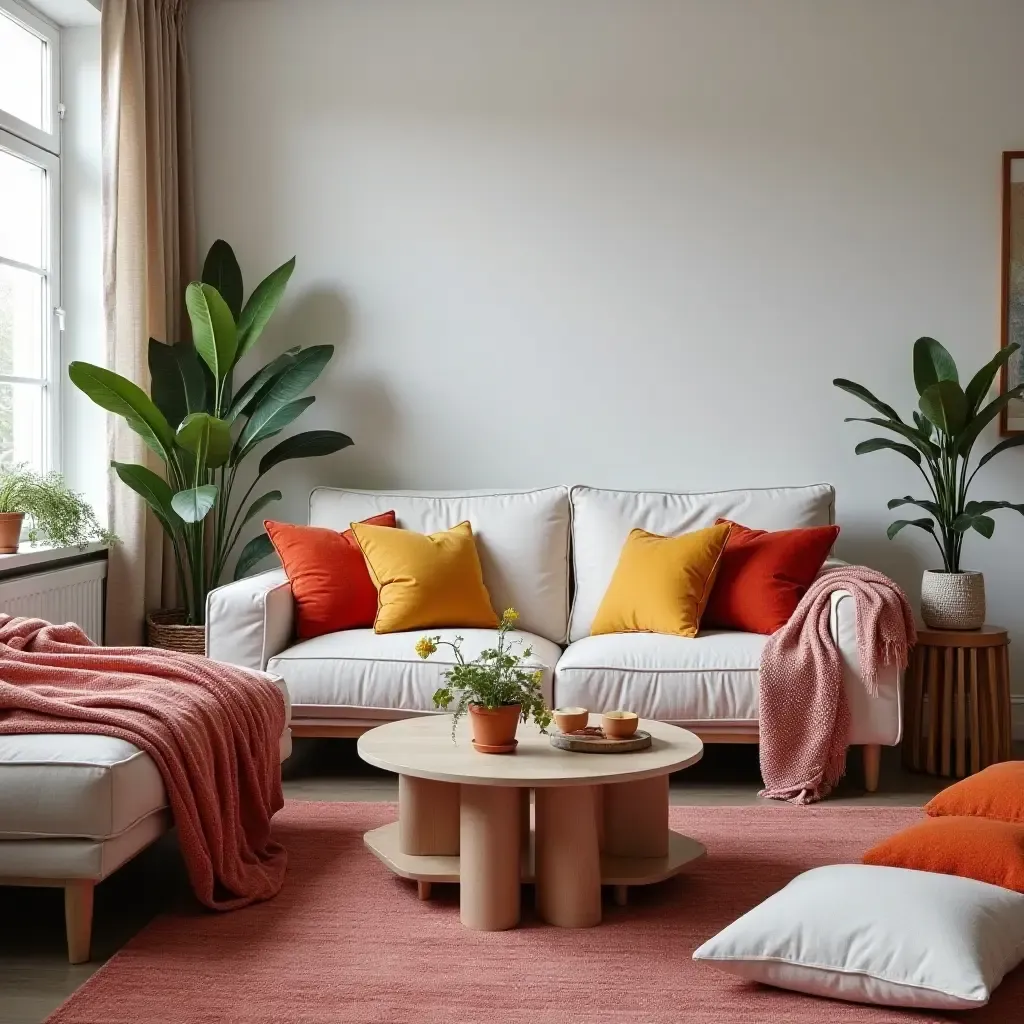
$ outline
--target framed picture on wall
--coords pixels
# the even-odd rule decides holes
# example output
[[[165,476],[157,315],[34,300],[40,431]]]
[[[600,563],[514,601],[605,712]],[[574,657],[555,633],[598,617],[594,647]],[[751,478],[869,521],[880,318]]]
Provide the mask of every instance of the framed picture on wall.
[[[1001,346],[1005,347],[1015,342],[1021,345],[1021,351],[1017,351],[1002,370],[1001,391],[1024,382],[1024,151],[1003,152],[1003,216]],[[1001,413],[1001,433],[1008,435],[1024,433],[1024,400],[1014,399]]]

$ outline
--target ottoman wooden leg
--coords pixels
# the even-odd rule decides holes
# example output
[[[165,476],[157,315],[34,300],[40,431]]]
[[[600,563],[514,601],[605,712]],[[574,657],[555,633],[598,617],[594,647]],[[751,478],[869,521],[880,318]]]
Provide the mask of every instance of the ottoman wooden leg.
[[[94,884],[91,880],[68,880],[64,886],[65,902],[65,915],[69,963],[76,964],[87,962],[90,958],[90,954],[93,908]]]
[[[864,784],[867,792],[876,792],[879,784],[881,747],[877,744],[865,744],[863,750]]]
[[[601,922],[601,876],[596,803],[600,796],[600,786],[573,786],[568,787],[543,787],[535,790],[536,841],[535,864],[537,906],[541,917],[550,924],[563,927],[590,927]]]

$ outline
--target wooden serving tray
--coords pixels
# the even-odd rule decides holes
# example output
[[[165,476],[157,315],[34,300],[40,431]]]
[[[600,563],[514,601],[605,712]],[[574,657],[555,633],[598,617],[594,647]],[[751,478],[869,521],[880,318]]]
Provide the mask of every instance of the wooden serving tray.
[[[566,734],[558,732],[551,734],[550,742],[553,747],[572,752],[612,754],[627,753],[648,749],[652,743],[651,733],[638,729],[636,733],[627,739],[610,739],[600,735],[585,735],[581,733]]]

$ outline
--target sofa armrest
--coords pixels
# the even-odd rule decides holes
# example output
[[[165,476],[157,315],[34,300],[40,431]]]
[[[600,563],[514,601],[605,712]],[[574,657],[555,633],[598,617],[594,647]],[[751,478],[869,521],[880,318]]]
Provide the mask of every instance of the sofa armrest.
[[[830,621],[830,633],[838,648],[842,662],[844,687],[851,712],[850,744],[897,745],[900,741],[902,733],[901,671],[894,665],[886,665],[881,669],[877,683],[877,696],[870,696],[861,674],[857,640],[856,608],[853,596],[846,590],[837,590],[831,594]]]
[[[219,587],[209,593],[206,608],[206,653],[209,658],[261,671],[265,670],[269,660],[288,646],[292,638],[294,618],[294,605],[290,585],[283,569],[275,569]]]

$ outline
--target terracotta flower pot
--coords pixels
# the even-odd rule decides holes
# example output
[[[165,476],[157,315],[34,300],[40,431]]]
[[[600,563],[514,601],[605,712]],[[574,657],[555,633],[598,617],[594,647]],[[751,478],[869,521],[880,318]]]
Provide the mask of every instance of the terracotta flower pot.
[[[9,513],[0,513],[0,554],[13,554],[18,552],[20,536],[25,513],[20,512],[11,512]]]
[[[490,708],[470,703],[469,708],[473,746],[477,751],[487,753],[509,753],[515,750],[517,743],[515,736],[522,708],[519,704]]]

